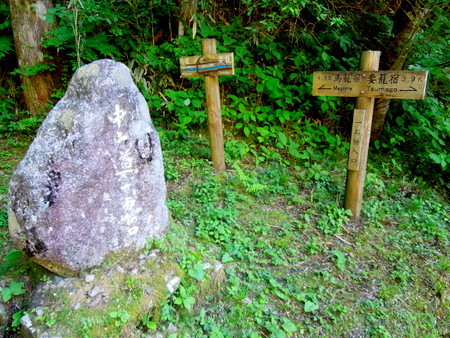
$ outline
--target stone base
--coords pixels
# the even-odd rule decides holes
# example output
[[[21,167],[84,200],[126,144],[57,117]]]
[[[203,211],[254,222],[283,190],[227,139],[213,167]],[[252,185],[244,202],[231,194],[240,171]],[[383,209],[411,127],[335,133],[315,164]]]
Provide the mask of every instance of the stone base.
[[[40,283],[32,299],[27,315],[22,318],[22,337],[74,337],[89,336],[93,337],[108,336],[134,337],[137,333],[137,329],[145,313],[159,317],[160,306],[170,294],[176,291],[180,284],[183,273],[179,266],[161,255],[160,250],[154,250],[147,254],[141,254],[138,259],[119,257],[111,258],[111,265],[107,262],[103,265],[79,276],[63,278],[55,276],[51,280]]]

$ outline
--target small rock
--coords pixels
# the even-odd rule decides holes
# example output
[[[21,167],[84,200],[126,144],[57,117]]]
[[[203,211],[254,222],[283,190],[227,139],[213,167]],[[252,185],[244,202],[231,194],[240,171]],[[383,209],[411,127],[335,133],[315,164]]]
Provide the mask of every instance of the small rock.
[[[215,269],[214,267],[214,272],[219,272],[217,271],[222,270],[224,269],[224,265],[220,262],[216,262],[214,265]]]
[[[99,298],[95,298],[91,303],[90,305],[91,307],[95,307],[95,306],[99,305],[99,304],[101,300],[100,296]]]
[[[38,336],[39,332],[34,328],[29,314],[25,314],[20,320],[22,328],[22,333],[31,337],[35,337]]]
[[[87,275],[86,274],[85,281],[86,283],[90,283],[94,281],[95,277],[95,275],[91,274]]]
[[[168,281],[166,285],[167,288],[171,294],[175,292],[178,288],[179,285],[181,281],[181,278],[177,276]]]
[[[53,280],[54,284],[58,285],[59,284],[64,281],[64,278],[57,276],[55,276]]]
[[[36,308],[36,315],[40,317],[44,315],[44,310],[41,308]]]
[[[81,308],[81,304],[79,303],[78,303],[74,306],[74,310],[79,310]]]
[[[207,262],[203,264],[203,268],[204,270],[208,270],[212,268],[212,265],[209,263]]]
[[[0,325],[7,325],[9,321],[10,317],[10,315],[5,305],[1,303],[0,304]]]
[[[143,260],[147,258],[147,256],[143,254],[140,254],[139,257],[140,260]]]
[[[172,333],[174,333],[178,331],[177,327],[172,323],[169,323],[169,324],[167,328],[167,332]]]
[[[88,293],[88,296],[92,298],[96,297],[98,295],[103,292],[103,288],[97,285],[98,286],[94,286]]]
[[[145,291],[147,295],[150,295],[152,291],[151,289],[146,289]]]
[[[221,285],[223,282],[225,278],[225,274],[224,265],[220,262],[216,262],[214,265],[214,269],[211,273],[211,280],[214,284],[219,285]]]
[[[155,249],[151,251],[148,255],[149,258],[153,258],[157,257],[160,252],[160,250],[159,249]]]
[[[125,272],[123,268],[121,266],[117,266],[116,271],[122,274]]]

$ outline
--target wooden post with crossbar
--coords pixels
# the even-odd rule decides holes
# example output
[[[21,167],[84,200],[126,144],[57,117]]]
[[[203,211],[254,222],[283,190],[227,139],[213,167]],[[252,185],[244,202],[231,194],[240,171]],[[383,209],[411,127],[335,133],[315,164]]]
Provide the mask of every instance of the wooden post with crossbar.
[[[234,75],[234,66],[233,53],[216,54],[216,39],[203,39],[201,42],[203,55],[200,56],[186,57],[180,59],[180,65],[181,77],[194,77],[203,76],[204,78],[208,119],[208,125],[211,153],[211,157],[215,170],[222,171],[226,169],[224,154],[224,145],[219,85],[218,77],[221,75]]]
[[[318,96],[330,96],[357,97],[356,101],[353,119],[351,142],[349,153],[348,166],[344,204],[344,208],[352,211],[352,220],[358,221],[360,219],[364,184],[367,162],[375,98],[418,99],[424,99],[428,72],[424,71],[393,70],[383,71],[378,70],[380,55],[380,51],[366,51],[361,54],[359,71],[334,71],[314,72],[312,94]]]

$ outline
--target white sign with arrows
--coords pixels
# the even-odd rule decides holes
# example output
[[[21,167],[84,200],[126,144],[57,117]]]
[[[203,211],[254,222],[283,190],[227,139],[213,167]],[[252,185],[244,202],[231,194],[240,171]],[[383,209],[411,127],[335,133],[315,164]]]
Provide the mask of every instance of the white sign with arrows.
[[[355,97],[390,98],[401,99],[423,99],[425,95],[428,71],[323,71],[313,73],[313,85],[312,94],[316,96],[332,96]]]

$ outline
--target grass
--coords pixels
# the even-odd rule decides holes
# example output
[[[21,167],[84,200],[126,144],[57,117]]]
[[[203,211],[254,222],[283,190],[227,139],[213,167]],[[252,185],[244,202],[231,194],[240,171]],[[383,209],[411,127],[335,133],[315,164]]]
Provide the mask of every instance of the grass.
[[[342,207],[345,178],[345,156],[326,157],[319,153],[307,163],[286,164],[283,159],[272,161],[266,160],[256,165],[252,156],[240,158],[227,151],[228,171],[218,174],[212,170],[205,151],[208,142],[201,137],[178,140],[165,132],[162,136],[168,192],[168,204],[172,217],[169,234],[162,240],[152,241],[151,245],[177,261],[185,273],[181,288],[161,305],[161,313],[153,317],[143,316],[143,323],[151,323],[144,329],[149,333],[159,331],[169,336],[170,327],[176,327],[178,336],[250,337],[317,336],[423,336],[436,337],[450,334],[449,297],[450,274],[449,241],[450,207],[445,195],[429,186],[426,181],[410,177],[400,161],[371,154],[365,188],[362,223],[351,223]],[[17,262],[0,277],[2,285],[12,280],[25,281],[27,293],[11,297],[18,309],[26,309],[26,301],[42,274],[41,270],[21,256]],[[6,202],[7,183],[13,169],[23,154],[24,145],[8,143],[2,140],[0,155],[0,180],[2,203]],[[204,292],[198,282],[203,280],[202,262],[221,261],[225,267],[225,281],[217,293]],[[14,247],[8,238],[5,212],[3,208],[0,215],[1,247],[0,257],[3,262]]]

